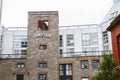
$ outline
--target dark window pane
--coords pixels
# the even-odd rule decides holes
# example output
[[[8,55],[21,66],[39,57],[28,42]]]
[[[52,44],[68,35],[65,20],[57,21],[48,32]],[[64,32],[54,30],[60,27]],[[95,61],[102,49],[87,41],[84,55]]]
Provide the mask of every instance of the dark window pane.
[[[17,75],[17,79],[15,80],[24,80],[24,75]]]
[[[39,80],[47,80],[47,75],[45,74],[40,74],[39,76]]]

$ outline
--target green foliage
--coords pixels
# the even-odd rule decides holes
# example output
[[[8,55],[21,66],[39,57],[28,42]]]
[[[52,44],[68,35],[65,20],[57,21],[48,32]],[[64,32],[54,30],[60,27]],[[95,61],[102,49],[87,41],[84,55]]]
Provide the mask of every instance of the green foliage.
[[[92,80],[116,80],[120,75],[120,68],[118,66],[117,61],[113,59],[113,55],[111,54],[104,54],[103,57],[102,61],[100,65],[99,72]]]

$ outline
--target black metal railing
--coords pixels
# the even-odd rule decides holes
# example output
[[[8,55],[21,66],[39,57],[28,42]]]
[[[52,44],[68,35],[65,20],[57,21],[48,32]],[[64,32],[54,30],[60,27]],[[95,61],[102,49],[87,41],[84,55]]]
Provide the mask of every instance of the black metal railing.
[[[106,51],[90,51],[76,52],[64,52],[59,54],[59,57],[82,57],[89,56],[87,57],[91,56],[89,57],[96,56],[102,56],[104,54],[108,54],[112,53],[112,50],[108,50]]]
[[[0,54],[0,59],[19,59],[26,58],[26,54]]]

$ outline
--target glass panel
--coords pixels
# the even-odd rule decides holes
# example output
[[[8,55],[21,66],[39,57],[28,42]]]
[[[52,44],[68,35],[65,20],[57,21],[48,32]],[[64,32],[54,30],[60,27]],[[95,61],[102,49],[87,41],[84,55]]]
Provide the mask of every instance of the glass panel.
[[[40,74],[39,76],[39,80],[48,80],[45,78],[47,78],[46,74]]]
[[[86,33],[88,34],[82,34],[82,45],[84,46],[93,45],[97,45],[98,43],[98,34],[96,33],[88,33],[90,34]]]
[[[41,50],[43,50],[47,49],[47,46],[45,45],[40,45],[39,48]]]
[[[18,63],[17,66],[19,68],[24,68],[25,64],[23,63]]]
[[[88,67],[88,61],[86,60],[82,60],[81,63],[81,65],[83,69],[87,69]]]
[[[62,35],[60,35],[59,38],[59,46],[62,47],[63,46],[63,42]]]
[[[70,64],[66,65],[66,75],[72,75],[72,66],[73,65]]]
[[[60,65],[60,75],[64,75],[64,72],[63,65]]]
[[[16,48],[26,48],[27,46],[27,36],[14,36],[13,41],[13,47]]]
[[[39,63],[40,68],[46,68],[47,66],[47,64],[45,63]]]
[[[69,34],[68,36],[67,34],[67,46],[74,46],[74,43],[73,34]]]
[[[99,60],[93,60],[92,62],[92,66],[94,69],[98,69],[99,65]]]

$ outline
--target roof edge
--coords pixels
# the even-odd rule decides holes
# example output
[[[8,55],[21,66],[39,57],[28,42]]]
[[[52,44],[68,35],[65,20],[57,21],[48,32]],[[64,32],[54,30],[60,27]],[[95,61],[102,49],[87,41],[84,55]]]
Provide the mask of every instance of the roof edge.
[[[110,26],[105,30],[109,31],[113,30],[112,29],[116,27],[116,25],[120,24],[120,13],[110,24]]]

